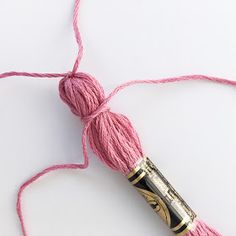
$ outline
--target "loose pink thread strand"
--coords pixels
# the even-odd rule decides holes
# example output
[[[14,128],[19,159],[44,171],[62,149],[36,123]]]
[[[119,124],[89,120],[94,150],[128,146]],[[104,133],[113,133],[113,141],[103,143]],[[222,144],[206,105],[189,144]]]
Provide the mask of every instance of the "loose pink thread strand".
[[[83,169],[87,168],[88,164],[86,161],[84,164],[70,164],[54,165],[45,169],[42,171],[38,173],[25,182],[20,188],[18,192],[17,198],[17,202],[16,209],[17,207],[17,212],[21,226],[23,234],[25,236],[27,235],[25,226],[24,219],[22,212],[22,206],[21,202],[22,194],[27,187],[36,181],[41,177],[45,175],[50,172],[57,170],[68,169]]]
[[[178,82],[182,81],[201,80],[209,81],[229,85],[236,86],[236,81],[233,81],[214,77],[210,77],[202,75],[192,75],[188,76],[185,76],[169,78],[157,80],[136,80],[125,83],[119,86],[111,92],[109,96],[103,100],[103,101],[94,112],[88,116],[83,118],[85,124],[82,137],[82,143],[84,159],[84,164],[70,164],[54,165],[45,169],[32,177],[28,180],[20,187],[17,198],[17,212],[20,222],[22,230],[24,236],[27,236],[27,234],[22,211],[22,195],[25,189],[30,185],[36,181],[43,176],[53,171],[61,169],[84,169],[88,167],[89,161],[88,157],[86,141],[87,137],[91,138],[91,133],[87,134],[91,124],[96,117],[102,113],[107,110],[106,106],[109,101],[120,91],[127,87],[137,84],[160,84]],[[88,75],[81,73],[77,73],[78,68],[83,55],[83,46],[80,32],[78,26],[78,16],[80,0],[75,0],[73,19],[73,27],[78,48],[78,52],[75,61],[72,72],[64,73],[39,73],[17,72],[13,71],[0,74],[0,79],[16,76],[20,76],[36,78],[69,78],[78,77],[87,78],[91,79]],[[139,144],[139,139],[135,141]],[[128,170],[123,170],[124,173]],[[142,152],[141,148],[139,152]],[[130,165],[132,168],[132,163]],[[101,161],[105,162],[104,160]]]

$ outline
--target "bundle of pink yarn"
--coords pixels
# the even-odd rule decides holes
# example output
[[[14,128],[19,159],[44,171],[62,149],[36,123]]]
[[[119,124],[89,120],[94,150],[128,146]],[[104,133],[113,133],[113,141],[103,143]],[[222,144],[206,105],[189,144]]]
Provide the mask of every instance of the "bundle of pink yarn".
[[[39,73],[17,72],[7,72],[0,75],[0,79],[12,76],[20,76],[40,78],[62,78],[59,85],[60,96],[65,103],[69,106],[71,110],[76,116],[80,117],[84,124],[84,129],[82,137],[82,142],[84,158],[84,163],[80,164],[69,164],[55,165],[47,168],[37,174],[25,182],[19,189],[17,200],[17,211],[22,229],[23,235],[27,236],[22,210],[21,201],[23,191],[31,184],[47,173],[60,169],[85,169],[88,165],[88,157],[86,141],[88,139],[90,146],[93,151],[103,163],[114,170],[118,171],[125,175],[132,171],[138,161],[144,157],[144,153],[141,146],[139,138],[134,128],[129,120],[126,116],[112,112],[107,105],[111,98],[121,90],[131,85],[147,83],[152,84],[170,83],[182,81],[198,80],[202,80],[219,83],[227,85],[236,86],[236,81],[200,75],[195,75],[176,77],[157,80],[141,80],[131,81],[119,86],[106,98],[103,88],[96,79],[85,73],[79,73],[78,69],[83,53],[83,47],[80,33],[77,25],[80,0],[75,0],[73,25],[76,39],[79,49],[72,72],[66,73]],[[219,236],[221,235],[201,221],[195,220],[193,229],[184,236]]]
[[[86,74],[79,73],[79,74],[72,76],[68,76],[61,80],[59,85],[60,95],[63,101],[68,104],[73,113],[81,118],[87,128],[86,133],[91,147],[93,151],[100,159],[103,162],[112,169],[122,172],[124,174],[128,174],[134,167],[138,159],[140,159],[143,155],[141,145],[137,134],[128,118],[123,115],[112,112],[110,110],[104,102],[105,100],[105,95],[102,86],[92,77]]]
[[[99,159],[109,167],[125,175],[132,171],[139,159],[144,157],[143,152],[139,139],[136,132],[128,118],[121,114],[114,113],[110,111],[106,104],[107,103],[103,89],[96,79],[88,75],[80,73],[76,75],[67,77],[61,80],[59,86],[61,98],[70,108],[73,113],[81,118],[87,128],[85,133],[87,134],[91,149],[99,158]],[[186,234],[186,236],[221,236],[216,231],[208,226],[200,220],[196,220],[194,229]]]

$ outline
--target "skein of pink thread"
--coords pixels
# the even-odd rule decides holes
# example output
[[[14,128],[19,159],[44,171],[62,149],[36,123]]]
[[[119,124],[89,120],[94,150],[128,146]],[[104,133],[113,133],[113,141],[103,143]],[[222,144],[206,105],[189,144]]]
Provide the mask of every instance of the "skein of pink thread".
[[[99,83],[90,75],[83,73],[49,74],[45,74],[18,72],[10,72],[8,73],[0,74],[0,78],[4,78],[10,76],[21,76],[21,75],[33,77],[58,77],[65,76],[60,82],[59,87],[60,95],[63,101],[68,104],[72,112],[81,118],[84,123],[84,129],[82,137],[82,146],[84,157],[84,163],[80,164],[68,164],[54,165],[43,170],[38,173],[25,182],[19,189],[17,200],[17,212],[20,222],[22,230],[24,236],[28,236],[25,225],[22,209],[22,195],[25,189],[43,176],[51,172],[62,169],[84,169],[88,167],[88,157],[86,141],[88,136],[90,145],[93,151],[105,165],[125,175],[131,171],[135,167],[137,162],[144,157],[140,142],[136,132],[128,118],[123,115],[111,112],[107,104],[118,92],[130,86],[138,84],[157,84],[172,83],[184,81],[197,81],[195,80],[208,81],[232,86],[236,86],[236,81],[201,75],[193,75],[154,80],[138,80],[130,81],[117,87],[106,98],[103,89]],[[194,228],[184,236],[222,236],[217,231],[209,227],[202,221],[197,219],[194,223]]]
[[[68,105],[73,113],[81,118],[84,123],[84,129],[82,137],[82,142],[84,157],[84,163],[80,164],[65,164],[52,166],[40,172],[28,180],[20,187],[17,200],[17,211],[21,224],[23,235],[27,236],[24,220],[22,212],[21,201],[23,191],[30,185],[46,174],[59,169],[85,169],[88,165],[88,158],[86,140],[87,136],[91,148],[101,161],[109,167],[126,175],[135,167],[138,161],[144,157],[144,155],[139,138],[134,128],[128,118],[121,114],[111,112],[107,104],[112,97],[121,90],[131,85],[147,83],[153,84],[168,83],[193,80],[203,80],[236,86],[236,82],[224,79],[199,75],[186,76],[155,80],[147,80],[131,81],[119,86],[106,98],[102,86],[90,75],[83,73],[78,73],[78,67],[83,54],[83,47],[80,33],[77,25],[80,0],[75,0],[74,16],[73,21],[73,25],[75,36],[79,49],[72,72],[66,73],[39,73],[17,72],[9,72],[0,74],[0,79],[13,76],[20,76],[44,78],[54,78],[63,77],[59,84],[60,96],[64,102]],[[197,219],[194,228],[184,236],[220,236],[220,234],[208,226],[203,222]]]
[[[139,138],[129,119],[123,115],[111,112],[107,106],[103,89],[99,83],[91,75],[80,73],[78,75],[66,77],[60,81],[59,89],[61,98],[70,108],[73,113],[81,118],[85,125],[85,130],[84,135],[87,135],[91,148],[95,154],[99,157],[99,159],[109,167],[120,172],[125,175],[132,171],[140,159],[144,157]],[[208,226],[203,222],[196,219],[194,228],[185,235],[188,236],[221,236],[218,232]]]
[[[73,113],[81,118],[85,125],[84,142],[87,135],[91,147],[93,151],[99,158],[99,159],[109,167],[124,174],[129,173],[134,167],[138,159],[140,159],[143,155],[140,142],[136,132],[128,118],[121,114],[114,113],[104,104],[105,98],[104,90],[98,82],[91,75],[80,73],[74,76],[68,76],[61,80],[59,86],[60,96],[64,102],[68,105]]]

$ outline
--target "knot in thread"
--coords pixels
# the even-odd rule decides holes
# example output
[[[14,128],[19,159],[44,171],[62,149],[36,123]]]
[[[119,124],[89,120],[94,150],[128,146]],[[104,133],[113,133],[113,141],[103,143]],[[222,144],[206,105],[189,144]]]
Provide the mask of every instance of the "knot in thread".
[[[108,111],[109,109],[104,102],[105,98],[104,91],[102,87],[97,81],[97,80],[88,74],[82,73],[76,73],[70,72],[67,76],[60,81],[59,88],[60,96],[63,101],[68,105],[73,113],[77,116],[79,116],[84,123],[89,123],[98,116],[102,113]]]
[[[105,105],[107,104],[102,103],[104,104],[102,104],[91,114],[82,118],[81,117],[82,121],[86,124],[89,124],[97,117],[101,114],[105,112],[110,111],[110,108]]]

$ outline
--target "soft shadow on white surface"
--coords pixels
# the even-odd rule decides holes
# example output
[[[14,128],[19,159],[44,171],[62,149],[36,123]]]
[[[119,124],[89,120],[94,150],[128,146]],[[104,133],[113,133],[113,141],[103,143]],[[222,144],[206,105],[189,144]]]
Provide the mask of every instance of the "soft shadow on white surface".
[[[184,74],[203,74],[214,75],[236,80],[236,68],[235,1],[222,1],[204,0],[195,1],[114,0],[82,1],[80,24],[85,45],[85,55],[80,70],[94,74],[108,92],[117,85],[131,79],[159,78]],[[213,225],[225,235],[235,235],[234,220],[235,211],[234,200],[235,193],[236,143],[236,89],[205,82],[187,82],[189,83],[155,86],[136,86],[120,93],[110,104],[113,110],[127,115],[133,122],[140,136],[145,152],[159,167],[197,213],[208,223]],[[58,98],[58,80],[43,80],[19,78],[0,80],[0,235],[9,236],[21,234],[15,211],[16,192],[20,184],[39,170],[52,164],[78,162],[82,162],[81,143],[82,124]],[[133,234],[137,236],[172,235],[162,222],[123,177],[105,167],[90,153],[90,169],[82,171],[62,171],[46,176],[24,193],[24,209],[29,236],[122,235]],[[35,0],[17,1],[0,0],[0,71],[17,70],[44,72],[66,72],[71,69],[76,52],[71,25],[73,0]]]

